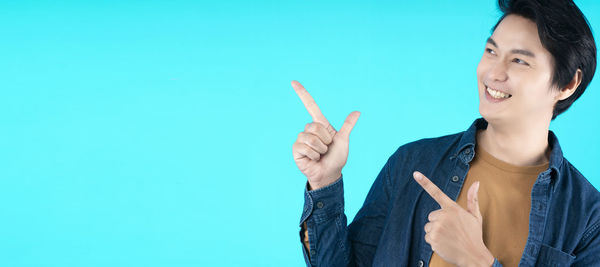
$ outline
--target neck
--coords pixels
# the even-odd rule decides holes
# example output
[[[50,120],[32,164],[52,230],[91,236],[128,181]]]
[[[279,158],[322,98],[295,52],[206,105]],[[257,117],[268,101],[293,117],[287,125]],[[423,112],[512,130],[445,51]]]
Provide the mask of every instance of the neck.
[[[549,160],[550,149],[548,142],[549,121],[543,121],[536,123],[527,122],[525,125],[510,124],[488,123],[487,129],[481,131],[477,136],[477,143],[487,152],[498,159],[513,165],[520,166],[528,166],[546,164]]]

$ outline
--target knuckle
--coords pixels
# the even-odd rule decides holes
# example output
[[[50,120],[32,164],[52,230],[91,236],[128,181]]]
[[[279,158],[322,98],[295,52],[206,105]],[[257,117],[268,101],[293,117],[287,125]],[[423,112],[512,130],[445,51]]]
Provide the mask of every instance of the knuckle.
[[[445,215],[444,213],[441,213],[436,216],[437,220],[442,221],[444,220],[446,216]]]
[[[323,124],[319,123],[315,123],[312,127],[312,130],[315,132],[323,133],[327,133],[327,129]]]
[[[329,124],[326,126],[326,130],[328,131],[335,132],[335,130],[331,124]]]
[[[311,125],[311,129],[315,131],[317,131],[325,128],[323,126],[321,123],[314,123]]]
[[[297,150],[303,154],[305,154],[306,155],[308,151],[307,152],[307,148],[304,144],[300,144],[300,142],[297,146]]]
[[[303,143],[299,142],[295,142],[292,146],[293,150],[297,152],[304,153],[305,151],[305,149]]]
[[[308,155],[314,160],[319,160],[320,156],[321,155],[312,149],[308,148],[307,147]]]
[[[438,217],[445,217],[446,215],[446,211],[444,210],[440,210]]]
[[[331,142],[331,138],[330,135],[322,124],[316,123],[315,123],[310,127],[309,131],[317,136],[318,136],[320,141],[327,144]]]
[[[327,147],[321,140],[319,137],[315,136],[313,136],[313,138],[311,140],[312,143],[311,143],[314,147],[321,148],[321,150],[326,149]]]
[[[303,146],[305,146],[306,150],[310,152],[311,153],[317,153],[312,147],[306,144]]]
[[[317,137],[313,135],[309,135],[308,137],[307,135],[306,142],[307,144],[313,147],[316,147],[317,143],[316,139]]]
[[[310,142],[311,140],[312,144],[316,145],[317,144],[321,141],[320,140],[317,135],[312,134],[310,137]]]
[[[429,240],[434,242],[437,238],[437,231],[436,233],[433,229],[432,231],[428,233],[429,237]]]
[[[333,138],[329,132],[325,131],[324,132],[324,140],[326,144],[330,144],[333,140]]]
[[[314,122],[312,123],[307,123],[305,126],[305,131],[307,132],[311,132],[314,128]]]
[[[311,147],[305,144],[303,145],[305,146],[303,146],[306,152],[307,153],[313,155],[316,153]]]

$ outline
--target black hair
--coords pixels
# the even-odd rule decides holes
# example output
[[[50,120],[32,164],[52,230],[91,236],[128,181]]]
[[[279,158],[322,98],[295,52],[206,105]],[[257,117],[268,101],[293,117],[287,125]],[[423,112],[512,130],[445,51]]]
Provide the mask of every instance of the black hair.
[[[544,48],[550,52],[554,61],[552,84],[562,89],[571,82],[578,69],[582,72],[581,83],[571,96],[563,100],[558,101],[554,107],[552,120],[565,111],[581,96],[593,78],[596,67],[596,47],[591,28],[586,18],[572,0],[498,0],[498,6],[503,15],[492,29],[492,33],[505,17],[512,14],[521,16],[531,20],[536,23],[540,40]]]

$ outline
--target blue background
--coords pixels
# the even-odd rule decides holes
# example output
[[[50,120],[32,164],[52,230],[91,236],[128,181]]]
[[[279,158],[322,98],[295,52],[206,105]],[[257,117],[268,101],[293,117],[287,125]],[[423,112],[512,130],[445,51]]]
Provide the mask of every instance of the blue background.
[[[475,70],[490,31],[499,16],[495,1],[210,1],[4,1],[0,2],[0,229],[0,266],[304,266],[298,233],[305,180],[292,159],[292,144],[311,118],[290,86],[290,80],[299,80],[309,90],[330,122],[338,129],[351,110],[363,112],[350,138],[350,155],[345,169],[346,211],[350,222],[360,207],[373,180],[389,156],[401,145],[424,137],[435,137],[465,130],[479,114]],[[567,158],[598,188],[600,184],[600,138],[600,84],[597,76],[579,101],[552,124]],[[593,0],[576,1],[596,31],[600,31],[600,2]]]

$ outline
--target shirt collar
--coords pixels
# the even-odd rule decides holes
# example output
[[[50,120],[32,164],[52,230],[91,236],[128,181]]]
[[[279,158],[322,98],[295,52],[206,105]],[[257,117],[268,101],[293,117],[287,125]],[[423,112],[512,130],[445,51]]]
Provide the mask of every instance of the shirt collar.
[[[477,118],[472,124],[463,134],[459,142],[457,151],[455,152],[454,156],[465,160],[465,164],[471,161],[473,157],[463,156],[464,154],[469,155],[474,150],[476,142],[476,136],[477,130],[486,129],[488,124],[484,118]],[[549,131],[548,136],[548,142],[551,149],[551,152],[549,160],[549,168],[547,172],[551,170],[555,171],[557,175],[555,177],[560,177],[560,172],[564,157],[556,135],[551,131]]]

